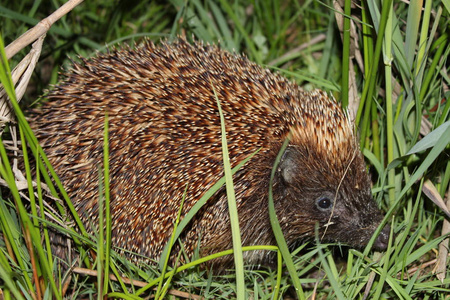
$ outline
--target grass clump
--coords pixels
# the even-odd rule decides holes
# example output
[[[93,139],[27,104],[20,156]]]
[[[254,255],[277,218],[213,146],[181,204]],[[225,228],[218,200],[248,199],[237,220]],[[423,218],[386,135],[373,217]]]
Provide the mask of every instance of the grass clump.
[[[445,299],[449,292],[448,249],[448,201],[450,176],[449,149],[450,138],[448,56],[450,51],[448,31],[449,25],[449,8],[445,1],[412,1],[408,3],[393,1],[363,1],[359,6],[345,0],[342,7],[330,1],[226,1],[172,0],[168,2],[104,1],[101,6],[85,1],[53,25],[44,41],[41,56],[21,105],[28,108],[49,84],[56,83],[58,71],[69,64],[69,57],[89,56],[119,42],[133,43],[145,37],[156,41],[181,35],[212,43],[219,43],[229,51],[243,52],[253,61],[279,71],[296,81],[306,89],[319,88],[330,92],[347,107],[359,131],[360,143],[372,176],[374,197],[386,214],[385,222],[392,226],[390,246],[384,253],[319,245],[304,245],[293,253],[290,276],[279,270],[245,270],[237,285],[235,274],[215,276],[195,266],[178,273],[169,268],[163,273],[151,266],[137,266],[118,256],[108,244],[108,230],[103,237],[105,242],[99,242],[98,261],[84,260],[85,269],[60,271],[50,250],[47,229],[56,228],[75,237],[75,246],[85,258],[83,243],[96,249],[96,239],[84,232],[82,222],[76,222],[77,231],[63,226],[65,214],[75,214],[69,211],[52,211],[45,207],[44,192],[69,202],[31,132],[18,106],[14,106],[17,123],[5,128],[2,135],[1,155],[0,244],[0,291],[5,299],[84,298],[117,297],[127,299],[139,299],[149,294],[167,297],[169,293],[179,298],[200,295],[206,298],[230,299],[239,294],[264,299],[292,294],[291,287],[297,281],[302,285],[298,298],[378,299],[385,298],[414,299]],[[8,44],[63,4],[54,0],[49,7],[38,1],[11,1],[0,5],[1,38]],[[11,159],[20,149],[25,156],[35,157],[24,164],[27,170],[21,186]],[[14,86],[8,76],[7,60],[3,57],[0,73],[3,86],[10,98],[14,99]],[[25,54],[26,48],[8,61],[14,67]],[[41,170],[36,178],[31,175],[31,169]],[[49,190],[42,190],[40,183],[45,183]],[[39,209],[29,211],[28,204]],[[100,271],[92,275],[88,268]],[[108,195],[102,201],[108,206]]]

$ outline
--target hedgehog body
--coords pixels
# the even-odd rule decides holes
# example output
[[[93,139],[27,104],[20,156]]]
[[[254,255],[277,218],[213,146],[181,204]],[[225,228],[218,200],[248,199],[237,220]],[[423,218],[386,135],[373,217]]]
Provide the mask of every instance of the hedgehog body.
[[[321,91],[306,92],[294,83],[251,62],[244,57],[221,50],[217,47],[179,40],[173,43],[163,43],[158,47],[147,41],[134,49],[124,48],[76,63],[59,84],[48,93],[48,101],[31,115],[30,122],[43,148],[70,196],[76,209],[89,232],[98,232],[98,181],[103,159],[103,131],[106,113],[109,121],[109,146],[110,184],[113,245],[136,260],[142,257],[157,260],[170,237],[186,188],[187,192],[181,216],[185,215],[192,207],[223,175],[220,120],[216,94],[224,114],[230,161],[233,167],[259,150],[234,176],[234,181],[243,245],[276,244],[269,220],[268,207],[268,190],[270,175],[275,158],[288,134],[293,134],[276,173],[273,189],[275,208],[285,237],[290,247],[314,237],[316,223],[323,241],[340,242],[354,246],[365,246],[383,217],[371,197],[370,183],[351,123],[338,104]],[[232,241],[225,189],[222,188],[202,207],[180,238],[189,257],[198,245],[202,256],[232,248]],[[245,252],[245,258],[250,264],[265,264],[271,255],[262,251]],[[376,242],[380,249],[385,247],[387,237],[384,230]],[[224,266],[233,261],[232,257],[225,257],[219,263]]]

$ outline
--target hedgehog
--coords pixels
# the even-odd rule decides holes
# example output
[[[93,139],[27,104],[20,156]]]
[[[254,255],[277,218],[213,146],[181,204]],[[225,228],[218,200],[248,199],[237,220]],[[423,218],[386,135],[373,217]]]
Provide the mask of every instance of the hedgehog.
[[[305,91],[295,83],[250,61],[244,56],[223,50],[218,46],[179,38],[172,42],[162,41],[158,46],[147,40],[134,47],[124,46],[88,59],[81,58],[63,75],[63,79],[46,94],[47,101],[40,107],[32,110],[29,121],[43,149],[63,184],[89,233],[98,233],[99,205],[99,169],[103,163],[103,133],[106,115],[109,123],[109,155],[112,228],[112,245],[122,254],[138,261],[157,261],[170,238],[182,201],[181,220],[205,193],[224,175],[221,138],[221,124],[218,106],[219,101],[224,117],[230,161],[232,168],[253,155],[233,176],[242,245],[276,245],[276,240],[270,224],[268,208],[268,195],[270,176],[275,159],[288,135],[291,137],[272,182],[275,210],[287,244],[291,248],[319,237],[321,241],[340,243],[355,247],[366,245],[384,217],[371,197],[371,182],[357,141],[353,123],[338,103],[321,90]],[[181,234],[179,246],[189,259],[197,250],[201,257],[233,248],[226,192],[223,186],[201,208]],[[244,259],[249,265],[268,265],[275,258],[272,252],[260,250],[244,252]],[[375,241],[374,247],[383,251],[387,246],[390,230],[386,226]],[[232,265],[232,255],[215,260],[215,266],[220,269]]]

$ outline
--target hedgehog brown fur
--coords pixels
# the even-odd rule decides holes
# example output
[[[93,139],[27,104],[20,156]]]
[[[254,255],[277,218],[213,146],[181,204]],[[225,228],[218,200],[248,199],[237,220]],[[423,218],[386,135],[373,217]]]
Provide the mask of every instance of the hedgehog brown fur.
[[[316,223],[324,241],[340,242],[354,246],[365,246],[383,218],[371,197],[370,182],[351,122],[337,103],[320,90],[306,92],[294,83],[251,62],[245,57],[197,42],[192,45],[181,38],[173,43],[162,42],[158,47],[147,41],[134,49],[128,47],[75,63],[62,81],[48,93],[48,102],[32,114],[30,121],[38,139],[69,194],[79,215],[91,233],[96,233],[98,224],[98,192],[99,172],[103,157],[103,134],[105,115],[109,117],[110,169],[112,228],[112,241],[114,246],[157,260],[171,234],[184,192],[188,188],[182,212],[183,217],[204,193],[223,176],[220,120],[215,93],[224,112],[230,159],[233,167],[260,148],[258,153],[234,176],[234,180],[243,245],[276,244],[268,216],[268,189],[270,174],[275,158],[286,136],[292,131],[292,138],[277,171],[274,184],[274,199],[277,215],[287,242],[291,246],[314,237]],[[200,239],[201,256],[232,248],[231,232],[225,191],[221,188],[198,213],[181,238],[187,254],[191,256]],[[254,251],[243,254],[248,263],[263,264],[270,260],[268,252]],[[385,229],[375,243],[380,249],[386,246],[388,233]],[[233,260],[229,255],[219,263],[225,266]]]

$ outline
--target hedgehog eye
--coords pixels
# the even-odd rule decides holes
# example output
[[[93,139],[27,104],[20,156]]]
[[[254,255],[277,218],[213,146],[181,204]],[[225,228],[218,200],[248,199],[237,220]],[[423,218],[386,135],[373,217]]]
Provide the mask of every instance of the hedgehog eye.
[[[316,201],[316,205],[319,210],[324,211],[325,211],[332,207],[333,201],[327,196],[320,196]]]

